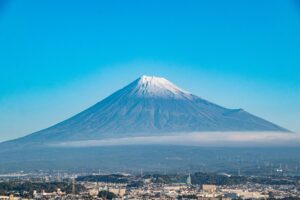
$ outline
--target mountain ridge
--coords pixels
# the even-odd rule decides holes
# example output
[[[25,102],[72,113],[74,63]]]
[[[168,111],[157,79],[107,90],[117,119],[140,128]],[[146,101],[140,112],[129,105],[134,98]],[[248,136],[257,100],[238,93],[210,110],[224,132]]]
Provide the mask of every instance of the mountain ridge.
[[[161,77],[149,76],[144,75],[89,108],[70,118],[46,129],[31,134],[13,141],[16,143],[37,143],[41,144],[50,142],[63,141],[71,141],[109,138],[113,137],[142,136],[157,134],[163,134],[203,131],[276,131],[288,132],[288,130],[247,112],[242,109],[228,109],[208,101],[181,89],[166,79]]]

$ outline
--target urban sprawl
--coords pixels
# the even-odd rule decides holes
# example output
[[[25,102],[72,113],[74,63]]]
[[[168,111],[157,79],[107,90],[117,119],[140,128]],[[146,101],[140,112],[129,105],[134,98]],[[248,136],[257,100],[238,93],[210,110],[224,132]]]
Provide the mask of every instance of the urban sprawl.
[[[124,174],[126,173],[105,174],[100,172],[91,174],[84,173],[50,172],[39,171],[39,172],[30,173],[20,172],[0,175],[0,200],[49,199],[130,199],[197,199],[203,200],[232,199],[300,199],[300,177],[276,176],[261,177],[236,175],[232,176],[228,174],[204,173],[200,172],[176,174],[153,174],[140,172],[138,175]]]

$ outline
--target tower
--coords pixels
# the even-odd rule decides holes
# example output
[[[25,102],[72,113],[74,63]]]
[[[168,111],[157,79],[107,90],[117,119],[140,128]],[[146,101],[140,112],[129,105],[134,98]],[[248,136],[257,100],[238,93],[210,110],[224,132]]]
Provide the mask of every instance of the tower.
[[[188,186],[192,185],[192,182],[190,172],[187,178],[186,183]]]

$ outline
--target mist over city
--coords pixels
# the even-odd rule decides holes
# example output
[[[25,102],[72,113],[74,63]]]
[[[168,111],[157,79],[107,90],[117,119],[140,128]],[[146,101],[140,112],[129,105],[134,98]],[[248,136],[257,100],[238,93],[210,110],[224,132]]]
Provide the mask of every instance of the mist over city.
[[[58,147],[80,147],[103,146],[132,145],[139,145],[144,144],[149,145],[153,144],[166,145],[187,145],[191,146],[216,147],[239,147],[243,146],[254,147],[267,147],[265,146],[274,147],[298,147],[300,144],[300,137],[298,133],[272,132],[204,132],[196,132],[194,133],[174,133],[170,135],[164,136],[157,136],[159,135],[151,136],[125,137],[121,138],[115,138],[99,140],[91,140],[77,141],[61,142],[49,144],[49,146]]]

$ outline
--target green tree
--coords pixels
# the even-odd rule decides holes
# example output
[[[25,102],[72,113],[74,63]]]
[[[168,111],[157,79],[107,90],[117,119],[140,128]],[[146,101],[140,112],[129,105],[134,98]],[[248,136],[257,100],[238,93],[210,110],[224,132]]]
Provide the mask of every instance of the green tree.
[[[98,198],[99,197],[103,199],[108,200],[115,198],[118,198],[116,197],[118,196],[113,193],[106,190],[102,190],[104,191],[100,191],[98,194]]]

